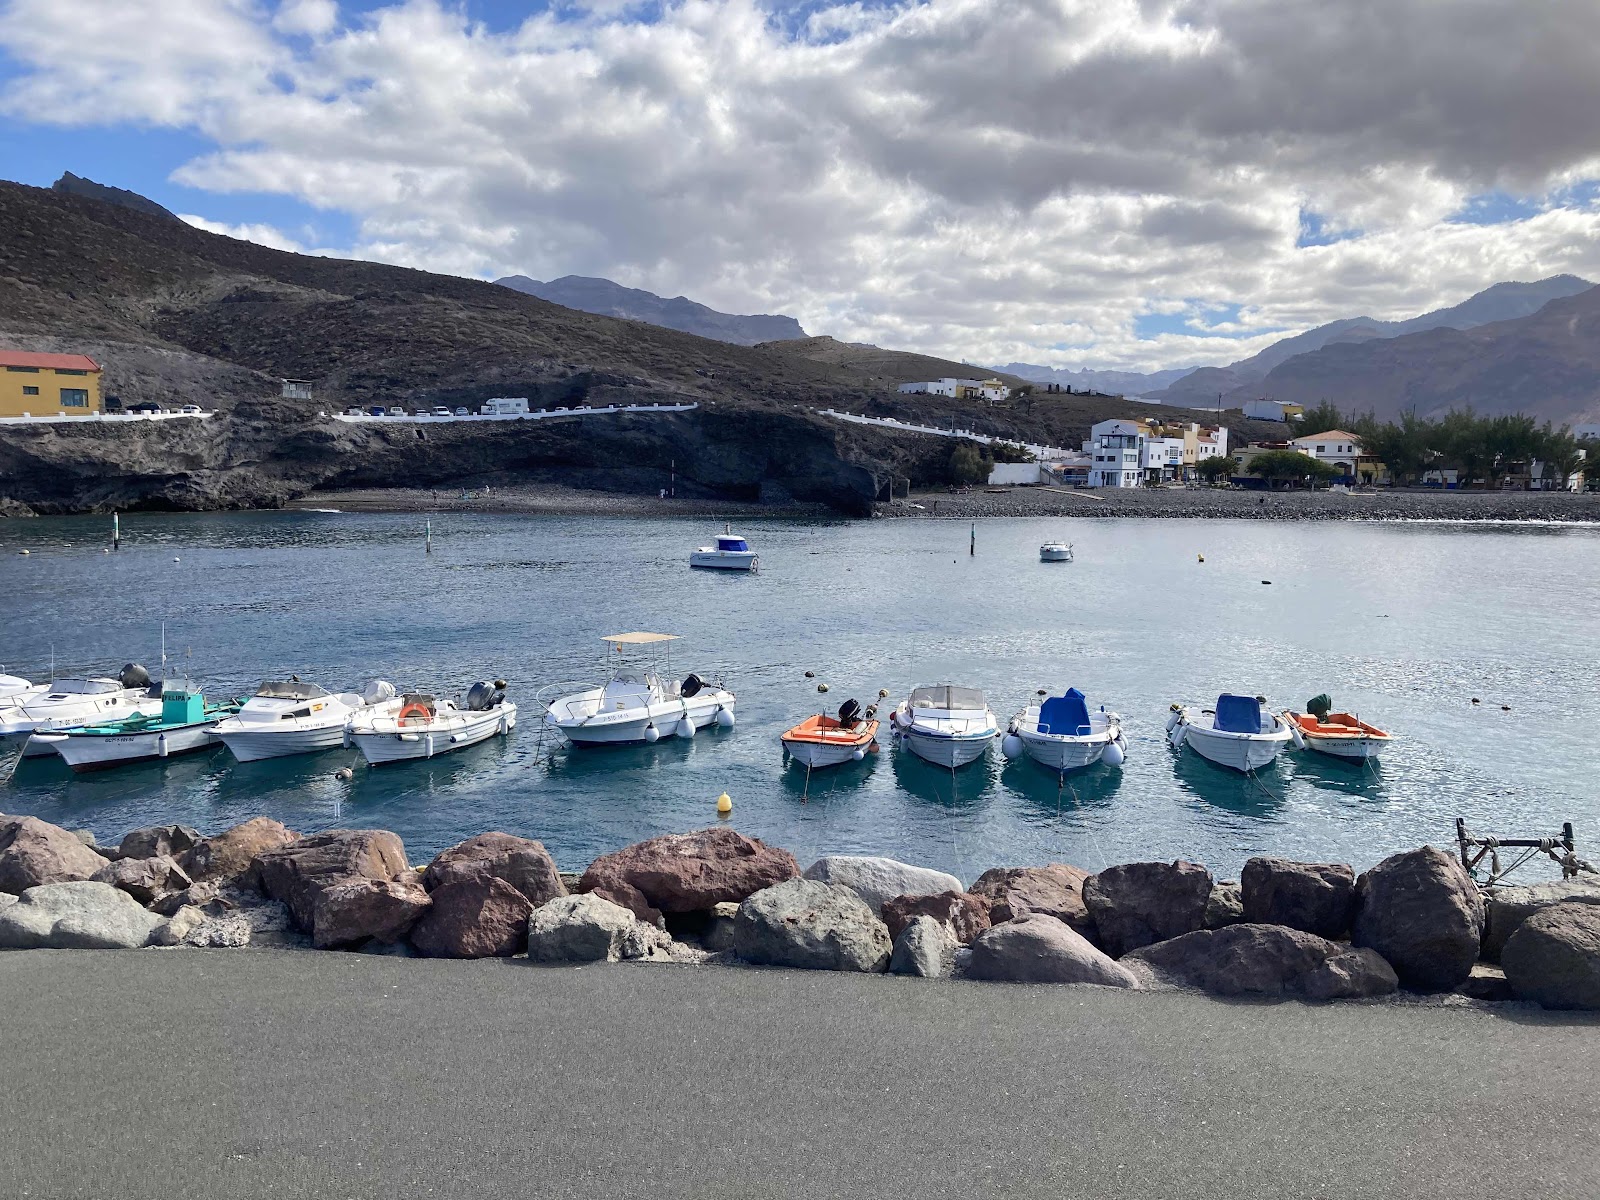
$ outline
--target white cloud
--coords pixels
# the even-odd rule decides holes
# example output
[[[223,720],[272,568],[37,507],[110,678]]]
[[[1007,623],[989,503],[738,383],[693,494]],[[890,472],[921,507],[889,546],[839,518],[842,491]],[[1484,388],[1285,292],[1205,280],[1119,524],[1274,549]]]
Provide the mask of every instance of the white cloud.
[[[567,4],[494,34],[438,0],[409,0],[359,17],[324,0],[121,0],[0,0],[0,48],[37,71],[16,80],[2,102],[15,118],[73,123],[139,121],[197,130],[218,148],[180,169],[180,181],[213,190],[279,192],[354,216],[360,235],[344,252],[470,275],[588,273],[738,311],[791,311],[813,332],[978,360],[1134,367],[1233,360],[1294,329],[1343,315],[1404,316],[1461,299],[1491,282],[1571,271],[1600,278],[1600,211],[1557,190],[1599,175],[1600,7],[1553,0],[1350,0],[1019,0],[840,5],[791,18],[743,0]],[[1495,189],[1553,198],[1542,212],[1497,226],[1450,222],[1471,196]],[[1212,333],[1134,337],[1137,316],[1181,312]],[[1347,240],[1297,249],[1302,211]]]
[[[205,231],[255,243],[269,248],[306,254],[306,246],[272,225],[260,223],[245,223],[231,224],[214,221],[192,214],[177,214],[181,220],[194,227]]]

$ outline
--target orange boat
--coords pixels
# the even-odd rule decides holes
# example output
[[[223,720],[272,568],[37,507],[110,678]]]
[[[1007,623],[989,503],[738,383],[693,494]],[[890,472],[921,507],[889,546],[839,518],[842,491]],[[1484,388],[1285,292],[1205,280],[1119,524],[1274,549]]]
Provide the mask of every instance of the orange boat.
[[[875,749],[879,722],[869,715],[864,715],[858,702],[852,699],[842,705],[837,718],[822,714],[814,715],[781,734],[782,745],[790,757],[809,768],[827,767],[862,760],[869,751]]]
[[[1288,711],[1283,714],[1303,740],[1306,748],[1337,757],[1353,760],[1375,759],[1394,740],[1390,734],[1348,713],[1323,712],[1319,715],[1315,713]]]

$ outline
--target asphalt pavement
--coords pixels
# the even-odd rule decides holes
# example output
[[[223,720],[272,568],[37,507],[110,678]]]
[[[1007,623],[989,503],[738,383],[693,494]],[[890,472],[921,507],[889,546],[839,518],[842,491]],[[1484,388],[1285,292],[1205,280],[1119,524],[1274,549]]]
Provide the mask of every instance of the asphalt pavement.
[[[674,1197],[910,1197],[1323,1197],[1600,1196],[1600,1018],[1512,1006],[1231,1004],[1196,996],[655,964],[546,968],[515,961],[456,963],[307,951],[0,952],[0,1197],[199,1198]]]

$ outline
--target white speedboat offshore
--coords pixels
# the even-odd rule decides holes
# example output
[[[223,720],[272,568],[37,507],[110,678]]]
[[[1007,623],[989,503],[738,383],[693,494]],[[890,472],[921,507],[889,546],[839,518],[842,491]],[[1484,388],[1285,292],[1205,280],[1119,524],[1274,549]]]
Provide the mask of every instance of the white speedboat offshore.
[[[156,713],[138,712],[100,723],[36,732],[30,741],[46,743],[57,752],[74,772],[102,770],[134,762],[157,760],[213,748],[219,744],[213,730],[218,721],[239,711],[242,700],[207,703],[201,691],[185,680],[166,680],[162,684],[160,709]]]
[[[575,684],[553,684],[538,693],[546,708],[545,720],[573,745],[583,747],[653,743],[665,737],[693,738],[698,730],[712,726],[733,729],[735,696],[718,682],[708,682],[692,672],[680,681],[673,677],[667,647],[677,636],[643,631],[606,636],[608,662],[615,653],[619,660],[604,683],[567,693]],[[628,652],[650,656],[644,665],[625,662]],[[656,656],[665,656],[665,668],[660,668]]]
[[[1002,740],[1002,751],[1008,760],[1024,755],[1048,769],[1063,773],[1102,762],[1111,766],[1120,766],[1125,759],[1126,751],[1119,715],[1103,708],[1090,713],[1084,693],[1075,688],[1068,688],[1063,695],[1044,699],[1042,703],[1028,705],[1011,719],[1006,736]]]
[[[237,714],[218,723],[214,731],[237,760],[246,762],[315,752],[344,746],[347,727],[356,716],[396,716],[402,703],[393,685],[383,680],[372,681],[362,693],[331,694],[318,685],[292,678],[288,681],[265,681]]]
[[[713,546],[701,546],[690,554],[690,565],[694,568],[716,569],[753,572],[759,569],[759,557],[749,546],[745,538],[732,533],[731,526],[725,526],[725,534],[717,535]]]
[[[953,768],[969,764],[982,756],[997,734],[997,721],[981,689],[947,685],[929,685],[916,688],[892,713],[891,725],[897,740],[919,757],[936,765]]]
[[[136,715],[158,715],[162,709],[161,688],[152,685],[147,669],[132,662],[123,667],[117,678],[95,677],[75,677],[52,680],[42,691],[17,696],[12,704],[0,708],[0,741],[10,746],[21,746],[23,757],[41,757],[55,753],[55,746],[35,738],[33,734]]]
[[[1039,553],[1040,561],[1045,562],[1073,562],[1073,546],[1069,543],[1055,541],[1042,544]]]
[[[1174,704],[1167,725],[1168,738],[1175,749],[1180,749],[1187,744],[1203,757],[1220,766],[1247,773],[1269,765],[1296,735],[1286,721],[1264,710],[1262,697],[1221,694],[1214,709]]]
[[[459,702],[422,693],[405,693],[394,712],[380,713],[373,706],[353,716],[348,727],[349,739],[362,753],[369,765],[429,758],[483,742],[494,736],[507,734],[516,726],[517,706],[504,698],[505,681],[476,682]]]

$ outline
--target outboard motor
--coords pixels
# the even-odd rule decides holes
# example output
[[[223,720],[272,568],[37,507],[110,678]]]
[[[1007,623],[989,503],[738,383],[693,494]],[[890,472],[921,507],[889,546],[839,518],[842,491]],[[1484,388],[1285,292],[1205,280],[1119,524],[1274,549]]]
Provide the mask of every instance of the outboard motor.
[[[503,683],[496,687],[500,680],[493,683],[481,681],[472,685],[465,697],[465,707],[470,711],[486,711],[498,704],[504,699]]]
[[[385,680],[372,680],[366,686],[362,694],[362,701],[368,705],[376,705],[392,699],[397,693],[393,684]]]
[[[861,716],[861,706],[854,698],[845,700],[838,712],[838,723],[845,728],[851,728],[858,724]]]
[[[680,690],[681,696],[686,699],[694,697],[707,685],[697,674],[691,673],[683,680]]]
[[[128,663],[120,670],[118,678],[123,688],[130,689],[150,688],[152,681],[147,669],[143,665],[135,663]]]

